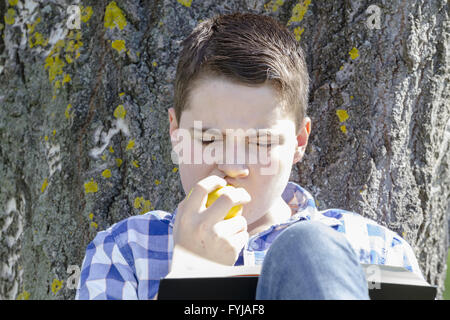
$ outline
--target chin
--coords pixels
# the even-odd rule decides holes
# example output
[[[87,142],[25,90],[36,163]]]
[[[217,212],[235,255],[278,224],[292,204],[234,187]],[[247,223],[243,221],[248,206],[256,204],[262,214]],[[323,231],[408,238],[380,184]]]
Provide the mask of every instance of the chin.
[[[255,211],[254,208],[247,208],[244,206],[243,210],[242,215],[247,221],[247,225],[251,225],[253,223],[257,221],[261,218],[261,216],[257,214],[255,216],[255,212],[262,212],[260,211]]]

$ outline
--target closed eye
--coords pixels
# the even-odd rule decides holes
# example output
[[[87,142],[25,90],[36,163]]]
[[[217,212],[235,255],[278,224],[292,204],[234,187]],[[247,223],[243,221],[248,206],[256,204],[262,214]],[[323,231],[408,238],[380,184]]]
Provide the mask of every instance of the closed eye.
[[[268,148],[272,147],[272,143],[270,141],[266,142],[250,141],[248,143],[255,144],[259,147],[263,147]],[[202,145],[208,145],[212,143],[212,142],[219,141],[219,140],[214,138],[210,140],[201,140]]]
[[[260,147],[271,147],[272,145],[271,141],[252,140],[250,140],[249,143],[254,144]]]
[[[262,147],[266,147],[268,148],[272,146],[272,144],[270,143],[256,143],[256,145]]]
[[[208,137],[204,137],[201,139],[202,145],[206,145],[210,144],[215,141],[221,139],[219,139],[214,136],[206,136]]]

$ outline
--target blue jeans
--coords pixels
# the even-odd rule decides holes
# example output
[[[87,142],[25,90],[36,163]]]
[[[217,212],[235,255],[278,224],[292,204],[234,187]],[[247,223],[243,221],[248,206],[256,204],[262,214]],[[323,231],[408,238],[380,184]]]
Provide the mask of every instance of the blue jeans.
[[[256,296],[256,300],[350,300],[354,299],[365,300],[369,299],[366,277],[355,252],[348,242],[344,235],[328,226],[316,221],[301,221],[290,226],[277,237],[270,247],[264,259],[261,274],[258,281]]]

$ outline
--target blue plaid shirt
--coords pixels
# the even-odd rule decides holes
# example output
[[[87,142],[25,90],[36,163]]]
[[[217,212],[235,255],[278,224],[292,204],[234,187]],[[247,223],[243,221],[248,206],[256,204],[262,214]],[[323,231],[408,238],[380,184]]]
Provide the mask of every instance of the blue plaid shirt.
[[[168,274],[172,256],[173,245],[172,232],[177,210],[173,214],[158,210],[127,218],[98,233],[87,247],[76,295],[76,299],[154,299],[158,291],[160,279]],[[306,220],[317,220],[344,234],[359,257],[360,263],[371,264],[381,264],[405,267],[423,277],[411,246],[394,232],[356,213],[339,209],[330,209],[319,212],[310,193],[295,183],[289,181],[281,197],[291,206],[293,214],[288,221],[273,226],[251,237],[241,253],[235,265],[253,265],[261,264],[269,247],[276,237],[287,227],[295,223]]]

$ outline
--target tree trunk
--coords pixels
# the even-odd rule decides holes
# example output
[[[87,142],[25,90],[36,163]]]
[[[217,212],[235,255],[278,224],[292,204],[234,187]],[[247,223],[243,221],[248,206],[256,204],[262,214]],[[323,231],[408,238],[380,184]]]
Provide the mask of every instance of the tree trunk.
[[[217,14],[237,11],[261,13],[275,17],[295,33],[305,51],[312,81],[308,114],[312,119],[312,131],[305,159],[293,170],[291,178],[313,193],[320,208],[343,208],[373,219],[399,233],[413,246],[426,280],[439,286],[438,299],[442,297],[448,236],[450,123],[449,88],[448,2],[444,0],[381,1],[367,13],[371,1],[224,0],[219,2],[191,0],[117,1],[62,1],[0,0],[1,31],[0,46],[0,284],[0,299],[73,299],[75,283],[87,245],[98,232],[125,218],[155,209],[172,212],[184,196],[176,167],[171,161],[167,109],[172,105],[173,83],[180,42],[198,22]],[[80,29],[76,29],[78,8],[80,13]]]

